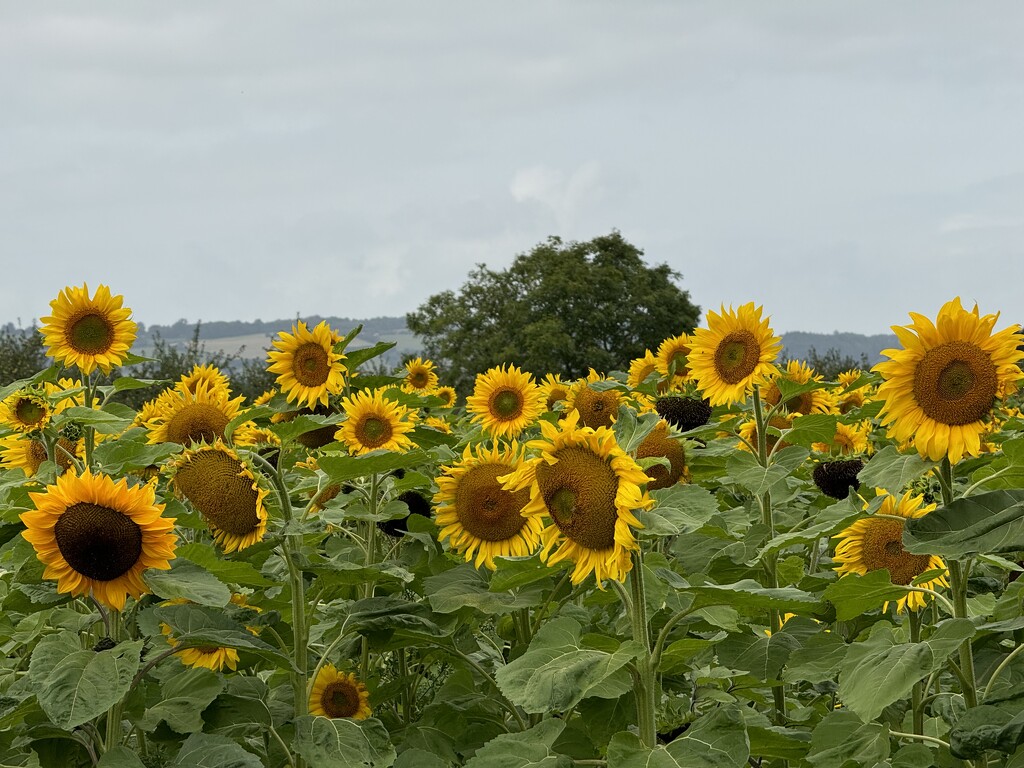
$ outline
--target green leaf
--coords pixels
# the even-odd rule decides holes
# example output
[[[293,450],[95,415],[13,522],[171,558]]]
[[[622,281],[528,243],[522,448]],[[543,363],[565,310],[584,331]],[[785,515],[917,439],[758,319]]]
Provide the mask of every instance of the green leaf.
[[[96,446],[94,457],[107,474],[120,474],[162,464],[166,460],[180,451],[182,447],[175,443],[162,443],[150,445],[145,442],[145,437],[141,434],[136,438],[126,437],[102,442]]]
[[[146,768],[145,764],[138,758],[134,752],[123,746],[117,746],[103,754],[95,768]]]
[[[809,456],[809,450],[799,446],[791,446],[780,452],[775,458],[775,462],[766,467],[761,466],[754,455],[745,451],[736,451],[727,463],[727,472],[734,481],[753,495],[758,496],[770,491],[774,496],[785,495],[786,482],[793,468],[790,464],[793,458],[799,455],[801,462]],[[778,461],[786,453],[785,462]]]
[[[575,619],[560,617],[545,623],[534,637],[526,653],[500,669],[496,676],[498,685],[504,695],[529,713],[537,714],[552,711],[565,711],[589,695],[596,695],[601,685],[637,655],[641,648],[632,641],[624,643],[613,653],[583,647],[581,640],[582,626]]]
[[[188,668],[162,681],[160,700],[146,711],[139,724],[145,730],[152,731],[164,720],[173,731],[184,734],[202,731],[204,727],[202,713],[224,689],[224,680],[210,669],[201,668]]]
[[[401,468],[410,468],[418,465],[432,463],[431,455],[419,449],[403,453],[388,451],[377,451],[357,456],[323,456],[318,459],[318,465],[328,476],[332,483],[341,483],[376,473],[388,472]]]
[[[855,713],[848,711],[836,711],[827,715],[812,731],[811,749],[805,758],[809,764],[823,768],[836,768],[850,766],[875,766],[887,759],[890,753],[890,740],[887,727],[876,723],[864,723]]]
[[[229,603],[231,595],[229,588],[208,571],[196,564],[179,557],[172,561],[170,570],[147,569],[143,574],[143,579],[155,594],[164,599],[172,599],[183,598],[198,604],[215,607],[224,607]]]
[[[565,725],[564,721],[556,719],[546,719],[526,731],[499,735],[477,750],[474,756],[465,764],[465,768],[571,768],[575,762],[568,756],[556,754],[551,748],[564,729]]]
[[[493,560],[497,566],[491,577],[489,588],[491,592],[500,592],[520,588],[549,578],[553,575],[558,575],[571,566],[569,562],[565,561],[551,568],[541,561],[539,552],[527,557],[497,557]]]
[[[112,384],[112,391],[117,392],[129,390],[141,389],[168,382],[168,380],[162,379],[139,379],[131,377],[117,377]]]
[[[221,555],[211,546],[200,543],[180,544],[176,551],[178,557],[196,564],[215,575],[223,582],[248,586],[271,586],[274,582],[265,577],[246,560],[233,560],[227,559],[231,555]]]
[[[435,754],[418,748],[406,749],[398,756],[393,768],[450,768],[451,763]]]
[[[742,713],[737,705],[715,709],[698,719],[683,735],[666,746],[659,745],[653,749],[645,748],[636,734],[629,732],[616,733],[608,744],[607,768],[741,768],[746,765],[750,754],[750,745]]]
[[[815,543],[823,537],[829,537],[848,526],[863,514],[848,496],[848,498],[831,505],[815,516],[824,517],[830,512],[829,518],[810,526],[775,536],[759,552],[759,559],[763,559],[766,554],[776,553],[789,547]],[[830,515],[842,515],[838,517]]]
[[[1008,754],[1013,753],[1024,740],[1024,712],[1019,712],[1015,716],[1010,712],[994,706],[982,705],[967,710],[950,731],[950,751],[956,757],[963,759],[974,759],[983,756],[986,750],[997,750]]]
[[[829,443],[834,439],[838,420],[837,416],[826,414],[807,414],[796,417],[791,428],[785,432],[784,440],[789,444],[811,447],[813,443]]]
[[[737,634],[732,634],[716,645],[719,662],[730,669],[747,671],[761,681],[772,682],[778,679],[782,668],[792,651],[799,647],[799,639],[782,632],[775,632],[771,636],[765,635],[760,636]]]
[[[56,663],[43,682],[37,694],[38,703],[52,723],[66,730],[70,730],[104,713],[125,695],[138,668],[143,641],[123,642],[114,648],[97,653],[90,650],[74,652]]]
[[[295,719],[295,751],[304,758],[310,766],[321,768],[387,768],[395,762],[397,755],[388,733],[379,720],[373,718],[360,721],[347,718],[335,718],[305,716]]]
[[[539,589],[518,593],[489,591],[487,581],[480,571],[467,562],[435,576],[424,579],[424,589],[431,607],[435,612],[444,614],[453,613],[469,607],[489,615],[507,614],[514,610],[540,604],[541,596]]]
[[[97,432],[104,434],[119,434],[131,426],[132,420],[103,409],[88,408],[83,406],[73,406],[60,413],[60,421],[74,421],[82,425],[94,427]]]
[[[657,413],[648,413],[643,415],[638,419],[635,410],[625,405],[619,407],[616,420],[613,425],[613,430],[618,444],[626,453],[633,453],[659,422],[661,418]]]
[[[706,639],[688,637],[676,641],[667,646],[663,651],[658,669],[663,674],[670,675],[687,670],[691,661],[704,651],[714,646],[714,641]]]
[[[245,750],[238,744],[225,736],[201,733],[193,733],[186,739],[170,768],[263,768],[263,763],[257,756]]]
[[[687,484],[678,484],[668,488],[654,491],[651,495],[656,501],[656,505],[650,511],[637,511],[638,520],[646,527],[638,533],[642,535],[674,535],[691,532],[701,527],[719,512],[718,502],[714,496],[702,486]]]
[[[421,448],[426,449],[441,445],[451,447],[459,443],[459,437],[455,435],[446,433],[428,426],[421,425],[414,428],[410,434],[410,437],[415,444]]]
[[[923,459],[916,454],[900,454],[896,447],[890,445],[881,450],[869,459],[864,468],[857,474],[860,482],[869,487],[882,488],[896,494],[909,483],[935,467],[938,463]]]
[[[903,539],[905,549],[914,554],[934,554],[953,559],[962,559],[968,556],[981,553],[1015,552],[1024,549],[1024,489],[999,490],[958,499],[920,518],[909,519],[905,525]]]
[[[843,621],[854,619],[866,612],[881,607],[886,603],[897,600],[909,593],[904,586],[892,585],[888,569],[878,569],[863,575],[851,573],[845,575],[825,589],[824,598],[835,607],[837,619]]]
[[[152,608],[155,619],[170,625],[175,639],[180,645],[189,647],[204,646],[228,647],[245,650],[286,669],[292,669],[292,661],[277,649],[250,633],[237,623],[216,609],[204,606],[185,604]]]
[[[962,618],[944,620],[938,625],[935,632],[924,641],[932,649],[933,659],[932,672],[938,672],[944,667],[946,659],[953,653],[959,649],[962,644],[976,634],[977,629],[971,620]]]
[[[695,599],[692,607],[696,608],[714,605],[729,605],[739,610],[748,612],[775,609],[779,611],[806,614],[819,612],[824,608],[821,602],[814,594],[791,587],[775,588],[765,588],[752,579],[746,579],[735,583],[722,585],[712,584],[681,586],[677,589],[693,594]]]
[[[896,644],[891,628],[886,622],[880,622],[874,626],[867,640],[851,645],[841,668],[839,679],[839,694],[846,706],[866,722],[877,718],[885,707],[909,695],[915,683],[927,676],[934,667],[934,653],[927,643]]]
[[[381,355],[396,346],[397,342],[377,342],[374,346],[346,351],[344,363],[350,374],[365,362]]]
[[[809,637],[802,646],[794,650],[788,660],[782,678],[784,682],[791,683],[805,682],[815,684],[834,679],[838,673],[849,647],[837,633],[823,632]]]
[[[750,743],[750,752],[753,757],[771,757],[797,761],[804,757],[810,748],[810,734],[805,731],[775,726],[755,726],[748,723],[747,732]]]
[[[300,436],[309,432],[327,427],[336,427],[341,418],[336,414],[326,415],[317,415],[301,414],[288,421],[276,423],[271,423],[268,427],[284,444],[293,441]]]

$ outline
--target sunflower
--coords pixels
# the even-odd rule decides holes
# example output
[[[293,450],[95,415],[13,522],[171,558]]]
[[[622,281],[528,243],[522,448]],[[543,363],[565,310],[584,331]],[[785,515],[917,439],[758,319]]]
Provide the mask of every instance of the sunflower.
[[[687,473],[686,454],[682,441],[669,434],[669,425],[665,420],[661,420],[644,439],[636,449],[636,459],[663,457],[669,460],[669,468],[659,464],[653,465],[645,471],[650,480],[647,486],[648,491],[669,487],[685,479]]]
[[[654,405],[655,411],[664,419],[681,431],[685,432],[699,427],[708,423],[712,414],[712,409],[707,400],[697,397],[688,397],[676,395],[668,395],[657,398]]]
[[[237,649],[219,646],[199,646],[180,649],[174,654],[184,665],[195,668],[200,667],[207,668],[214,672],[220,672],[226,667],[232,671],[236,670],[240,658]],[[172,647],[176,647],[180,644],[173,634],[173,630],[168,624],[161,622],[159,627],[167,642]],[[160,606],[168,606],[188,604],[193,602],[185,598],[175,598],[160,602]]]
[[[781,348],[781,339],[775,336],[769,325],[769,318],[761,319],[762,309],[751,302],[741,306],[735,311],[722,307],[721,315],[709,310],[707,320],[709,327],[696,329],[690,339],[691,351],[687,361],[693,378],[712,406],[726,405],[746,399],[754,386],[763,382],[770,376],[779,373],[774,362]]]
[[[871,447],[868,440],[871,430],[871,422],[866,420],[853,424],[845,424],[841,422],[837,424],[835,433],[831,441],[827,443],[813,443],[812,448],[817,451],[828,454],[835,455],[850,456],[869,453]]]
[[[28,436],[10,435],[0,439],[0,467],[13,468],[20,468],[28,478],[37,474],[40,467],[47,459],[46,445],[41,439]],[[74,466],[74,460],[83,458],[83,443],[81,439],[73,441],[61,436],[54,447],[54,460],[63,473]]]
[[[934,576],[919,586],[933,590],[938,586],[949,587],[945,575],[946,564],[936,555],[916,555],[906,552],[902,542],[904,523],[896,518],[920,518],[937,508],[935,504],[924,504],[923,496],[906,493],[898,498],[886,493],[877,514],[856,521],[834,537],[838,539],[834,561],[838,563],[837,572],[840,576],[850,573],[864,574],[881,569],[888,569],[892,584],[908,586],[919,576],[930,571],[941,571],[940,575]],[[911,592],[897,600],[897,612],[901,613],[908,607],[915,610],[925,607],[927,594],[919,592]]]
[[[77,366],[86,376],[97,367],[105,373],[124,362],[137,334],[137,324],[130,319],[131,310],[123,307],[123,295],[112,296],[107,285],[100,285],[94,297],[90,297],[87,283],[80,288],[67,286],[50,304],[52,315],[40,318],[44,325],[40,329],[47,347],[46,354],[67,367]]]
[[[558,402],[562,402],[567,399],[569,392],[569,385],[562,381],[558,375],[548,373],[540,384],[541,391],[545,399],[546,410],[551,411]]]
[[[840,414],[845,415],[855,408],[862,407],[870,398],[873,394],[873,387],[865,385],[854,388],[854,384],[860,380],[863,375],[859,369],[851,369],[838,374],[837,381],[840,386],[835,394],[837,407]]]
[[[908,326],[892,326],[904,348],[882,351],[890,359],[873,366],[884,378],[876,396],[884,401],[879,418],[889,437],[903,442],[913,436],[914,445],[921,456],[936,461],[944,457],[955,463],[965,455],[977,456],[982,452],[981,439],[987,428],[986,421],[996,400],[1015,390],[1018,382],[1024,376],[1017,364],[1021,354],[1018,347],[1024,340],[1015,324],[993,334],[998,314],[980,316],[977,306],[971,311],[964,310],[958,297],[943,305],[934,324],[921,314],[910,313],[914,322]]]
[[[758,449],[758,437],[755,419],[748,419],[739,425],[738,432],[741,441],[738,447],[742,450],[749,451],[756,453]],[[768,427],[783,432],[793,427],[797,414],[788,414],[780,412],[771,417],[768,422]],[[766,445],[768,453],[788,447],[790,444],[781,439],[780,436],[770,431],[766,431]]]
[[[802,361],[792,359],[786,363],[786,370],[769,379],[763,387],[762,396],[765,402],[773,406],[778,405],[782,397],[778,382],[779,378],[798,385],[823,382],[823,376],[816,374],[812,368]],[[831,393],[824,389],[811,389],[789,398],[781,405],[787,412],[804,415],[815,413],[824,414],[837,412],[837,408]]]
[[[368,691],[364,684],[357,679],[354,674],[339,672],[333,664],[327,662],[321,668],[312,684],[308,705],[309,714],[334,718],[350,718],[358,720],[368,719],[371,715]]]
[[[0,422],[19,433],[27,433],[36,432],[42,429],[49,423],[53,410],[45,397],[30,389],[16,391],[0,402]]]
[[[57,592],[91,596],[110,609],[123,610],[128,593],[137,599],[148,590],[140,575],[148,568],[168,569],[175,554],[177,538],[174,532],[175,519],[162,517],[164,505],[155,503],[155,486],[150,483],[129,488],[125,478],[115,482],[109,475],[94,475],[87,469],[82,475],[68,470],[42,492],[28,494],[35,508],[19,516],[26,528],[21,535],[33,545],[39,560],[45,564],[44,578],[57,580]]]
[[[535,421],[544,407],[543,393],[535,383],[531,374],[521,371],[518,367],[502,365],[477,375],[473,394],[466,399],[466,411],[472,415],[471,421],[482,425],[485,432],[494,437],[515,438]]]
[[[235,452],[219,441],[209,445],[202,445],[186,451],[172,463],[172,485],[178,495],[188,499],[206,522],[215,541],[228,553],[244,549],[260,541],[266,531],[268,516],[264,501],[269,492],[260,486],[253,471]]]
[[[642,487],[649,479],[637,463],[620,448],[611,429],[579,427],[579,412],[573,411],[556,425],[541,421],[542,438],[529,442],[528,447],[540,450],[541,456],[525,461],[517,470],[499,479],[506,489],[513,492],[530,489],[530,500],[521,513],[527,517],[551,518],[541,534],[542,545],[541,559],[551,566],[568,558],[576,564],[570,581],[577,585],[593,572],[600,588],[606,578],[622,581],[632,566],[630,552],[639,548],[631,529],[642,527],[632,510],[649,508],[655,503]]]
[[[175,387],[180,390],[195,393],[200,385],[204,385],[208,391],[222,393],[226,398],[230,398],[230,379],[216,367],[212,365],[203,365],[195,364],[190,372],[182,376]]]
[[[424,419],[423,424],[426,426],[445,434],[451,434],[452,432],[451,426],[445,419],[434,416],[429,416]]]
[[[686,364],[691,351],[692,340],[688,335],[682,334],[663,340],[655,357],[657,371],[667,380],[672,380],[678,378],[685,381],[689,375],[689,369]]]
[[[438,387],[432,394],[443,400],[443,408],[451,408],[455,406],[457,401],[457,392],[453,387],[447,386]]]
[[[598,389],[591,385],[600,382],[608,382],[613,381],[598,374],[594,369],[590,369],[588,376],[578,380],[572,385],[567,400],[567,409],[575,409],[580,415],[580,419],[587,428],[610,427],[617,415],[619,406],[623,399],[622,393],[616,388]]]
[[[408,434],[414,427],[415,414],[407,407],[384,397],[382,390],[362,390],[343,399],[342,405],[346,418],[336,430],[335,439],[345,443],[351,454],[360,455],[376,450],[403,451],[415,446]]]
[[[436,521],[440,529],[439,540],[447,539],[452,548],[479,567],[483,565],[494,570],[494,557],[527,556],[537,549],[543,524],[538,517],[524,517],[521,513],[530,498],[528,488],[512,491],[506,490],[498,479],[515,471],[522,461],[521,448],[514,442],[501,450],[496,445],[488,450],[480,445],[474,452],[470,445],[466,447],[459,462],[442,468],[442,475],[436,479],[439,490],[433,499],[437,504]]]
[[[210,391],[204,383],[198,383],[195,392],[179,390],[167,390],[157,398],[159,413],[148,422],[148,442],[152,444],[164,442],[172,442],[187,446],[203,442],[210,443],[224,438],[224,431],[229,422],[238,414],[240,405],[244,400],[244,395],[231,400],[221,391]]]
[[[657,360],[650,350],[645,350],[645,354],[641,357],[636,358],[631,361],[628,373],[627,384],[632,390],[641,385],[651,374],[657,372],[658,368]]]
[[[334,345],[341,341],[341,337],[329,327],[326,321],[321,321],[312,331],[308,330],[306,323],[300,320],[292,326],[292,333],[280,332],[272,345],[276,348],[268,352],[268,372],[277,375],[276,384],[287,397],[288,402],[298,402],[312,408],[318,403],[324,406],[328,404],[329,395],[340,393],[344,386],[345,356],[334,351]]]
[[[439,379],[433,362],[418,357],[409,361],[405,365],[406,374],[402,386],[403,391],[410,393],[421,394],[432,393],[438,383]]]

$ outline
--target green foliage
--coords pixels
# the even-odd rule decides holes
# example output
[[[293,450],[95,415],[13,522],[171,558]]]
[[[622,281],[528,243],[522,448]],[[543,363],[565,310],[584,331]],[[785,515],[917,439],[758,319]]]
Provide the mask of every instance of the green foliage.
[[[819,354],[814,346],[811,345],[804,360],[816,373],[822,375],[825,381],[835,381],[840,373],[854,369],[865,371],[869,370],[872,364],[866,353],[862,353],[856,358],[849,354],[844,354],[838,349],[833,347]]]
[[[17,380],[31,377],[48,366],[48,359],[45,354],[42,335],[34,324],[27,329],[15,328],[8,324],[0,330],[0,387]]]
[[[504,363],[513,363],[535,374],[557,373],[573,378],[587,374],[589,367],[600,371],[625,370],[630,360],[656,348],[665,338],[693,330],[701,311],[675,283],[681,277],[664,263],[650,268],[642,259],[643,253],[616,232],[585,242],[565,242],[553,236],[529,252],[518,255],[509,268],[498,272],[479,264],[458,293],[450,290],[434,295],[407,317],[407,327],[423,341],[424,351],[445,372],[445,379],[462,392],[471,391],[475,374]]]

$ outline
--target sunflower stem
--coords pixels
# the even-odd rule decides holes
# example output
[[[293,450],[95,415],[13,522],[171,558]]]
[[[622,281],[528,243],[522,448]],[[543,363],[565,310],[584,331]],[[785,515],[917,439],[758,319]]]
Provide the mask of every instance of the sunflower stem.
[[[376,472],[371,475],[370,490],[368,500],[370,519],[366,521],[364,568],[369,569],[376,563],[377,537],[377,524],[374,519],[378,511],[379,495],[379,476]],[[361,662],[360,666],[363,681],[368,678],[370,663],[370,652],[368,638],[363,634],[361,641]],[[369,599],[373,597],[375,589],[375,580],[372,576],[367,579],[364,590],[364,598]]]
[[[636,692],[639,736],[642,744],[652,750],[657,744],[657,673],[652,654],[650,631],[647,610],[642,551],[638,548],[631,553],[632,567],[629,578],[631,590],[631,604],[629,608],[632,622],[633,638],[642,648],[641,655],[637,661],[637,688]]]
[[[913,685],[912,694],[913,734],[920,735],[924,734],[924,718],[923,699],[925,687],[921,680]],[[913,644],[921,643],[921,630],[922,618],[918,612],[911,609],[908,613],[908,620],[910,632],[910,639]]]
[[[123,698],[113,704],[109,709],[106,716],[106,723],[104,743],[104,752],[109,751],[115,747],[121,745],[123,737],[122,726],[122,714]],[[120,611],[111,608],[110,615],[109,632],[111,639],[115,644],[120,642],[123,636],[123,623]]]

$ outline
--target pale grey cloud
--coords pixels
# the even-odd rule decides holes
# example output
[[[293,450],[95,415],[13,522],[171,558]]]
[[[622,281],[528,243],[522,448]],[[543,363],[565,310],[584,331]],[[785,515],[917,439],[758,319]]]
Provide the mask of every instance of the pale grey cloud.
[[[1023,315],[1017,288],[1024,276],[1020,233],[1024,171],[1018,148],[1024,125],[1024,6],[1004,1],[984,5],[806,2],[530,2],[507,6],[469,2],[374,4],[302,0],[285,5],[122,0],[88,5],[67,1],[0,5],[0,252],[9,279],[0,280],[0,321],[39,317],[64,285],[105,282],[121,293],[141,321],[285,318],[300,314],[363,316],[406,313],[437,291],[459,287],[477,262],[498,268],[552,234],[584,240],[617,228],[653,261],[672,264],[695,301],[708,309],[753,300],[764,305],[777,330],[882,332],[912,310],[930,313],[956,293],[1008,318]]]

